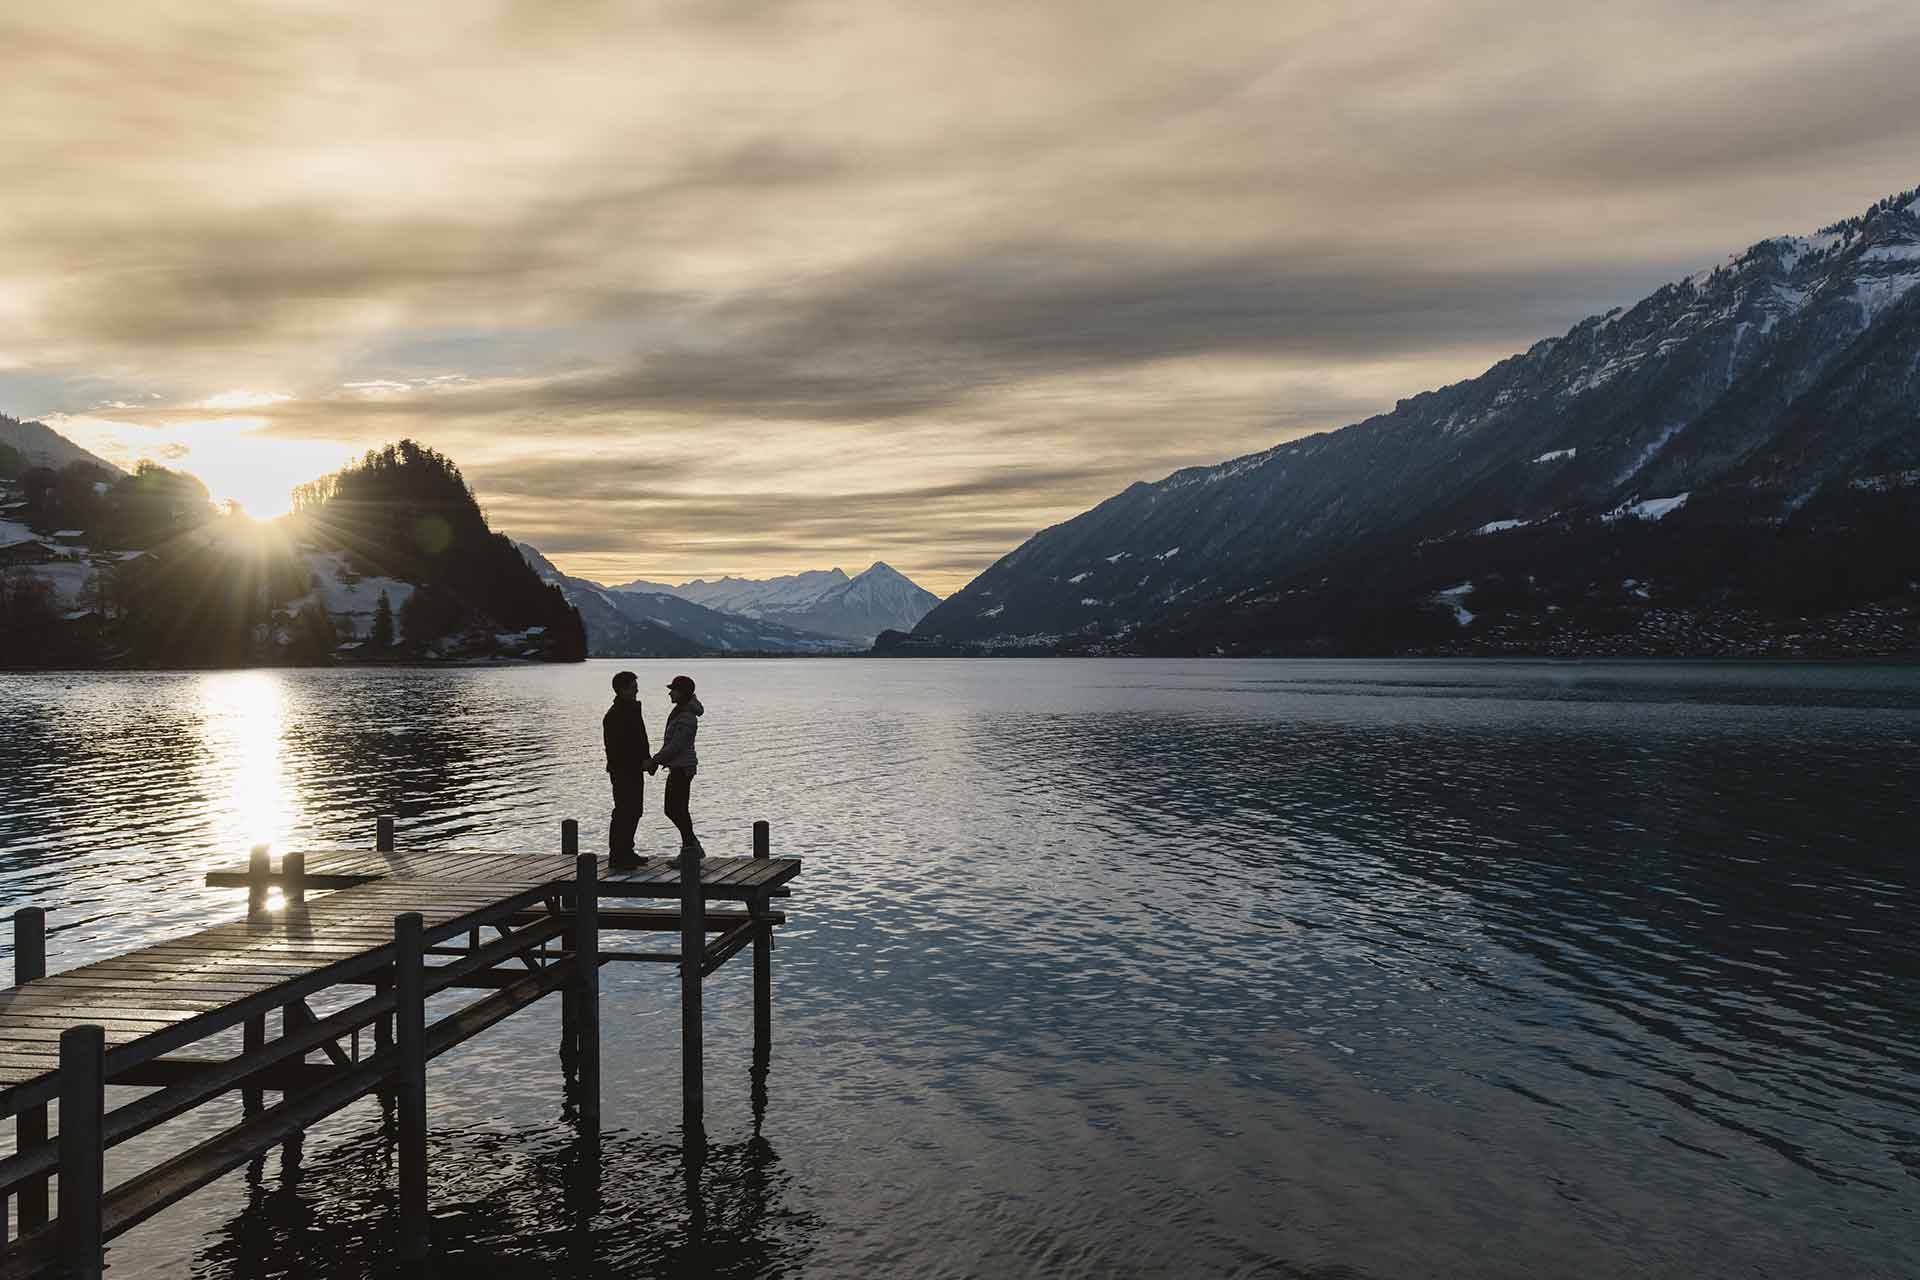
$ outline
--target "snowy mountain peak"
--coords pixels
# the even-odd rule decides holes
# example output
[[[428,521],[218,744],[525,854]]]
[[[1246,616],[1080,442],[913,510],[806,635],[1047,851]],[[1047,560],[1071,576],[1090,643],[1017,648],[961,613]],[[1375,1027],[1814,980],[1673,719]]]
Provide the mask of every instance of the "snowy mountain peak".
[[[877,561],[852,579],[839,567],[759,580],[724,575],[714,580],[696,579],[677,586],[643,579],[597,590],[624,599],[628,605],[643,596],[667,596],[725,614],[851,643],[870,644],[883,629],[910,630],[940,600],[885,562]],[[520,542],[522,553],[543,577],[556,582],[564,576],[534,548]]]

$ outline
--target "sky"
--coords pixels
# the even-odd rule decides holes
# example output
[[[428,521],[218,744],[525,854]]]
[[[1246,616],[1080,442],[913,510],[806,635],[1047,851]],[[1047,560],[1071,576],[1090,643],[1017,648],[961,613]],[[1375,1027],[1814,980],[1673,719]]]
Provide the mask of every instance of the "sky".
[[[285,508],[287,490],[378,444],[410,435],[459,462],[496,527],[539,547],[568,572],[609,582],[769,575],[884,560],[945,595],[1027,538],[1130,485],[1367,418],[1772,235],[1809,231],[1920,181],[1920,5],[1901,3],[1490,3],[801,0],[244,4],[7,5],[0,25],[0,412],[41,420],[124,466],[143,456],[191,471],[259,516]]]

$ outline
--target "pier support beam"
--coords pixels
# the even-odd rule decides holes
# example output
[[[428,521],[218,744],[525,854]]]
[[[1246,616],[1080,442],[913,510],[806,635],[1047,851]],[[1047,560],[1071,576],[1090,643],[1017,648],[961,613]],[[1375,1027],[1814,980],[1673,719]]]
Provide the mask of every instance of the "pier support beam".
[[[260,844],[252,848],[249,861],[248,914],[250,919],[263,915],[266,911],[271,878],[271,863],[268,844]],[[266,1021],[264,1013],[247,1018],[243,1025],[243,1051],[250,1055],[264,1047],[266,1035]],[[256,1115],[265,1108],[264,1092],[256,1087],[242,1090],[243,1115]]]
[[[701,859],[687,849],[680,854],[682,888],[681,899],[681,942],[683,1125],[689,1142],[703,1132],[704,1091],[702,989],[705,946],[704,901],[701,883]]]
[[[17,910],[14,915],[15,985],[21,986],[46,976],[45,913],[41,908],[29,907]],[[20,1188],[17,1199],[19,1227],[22,1235],[34,1228],[45,1225],[49,1216],[49,1181],[45,1175],[26,1180]],[[16,1117],[16,1149],[22,1151],[46,1142],[48,1134],[48,1109],[43,1104],[23,1109]],[[0,1219],[4,1219],[4,1201],[0,1199]],[[4,1222],[0,1220],[0,1232],[4,1231]]]
[[[748,904],[756,923],[753,945],[754,1013],[753,1068],[763,1073],[769,1065],[771,1032],[771,978],[772,922],[767,919],[770,897],[760,892]],[[763,819],[753,825],[753,851],[756,860],[770,860],[770,824]]]
[[[579,1015],[577,986],[571,984],[561,989],[561,1041],[559,1050],[564,1074],[572,1075],[579,1057]],[[564,819],[561,825],[562,854],[579,860],[579,825],[576,819]],[[577,931],[563,934],[559,941],[559,950],[570,953],[575,950]],[[561,906],[568,906],[563,900]]]
[[[425,1261],[431,1250],[426,1147],[426,1102],[423,916],[416,911],[394,917],[397,1055],[398,1163],[400,1211],[401,1257],[410,1262]]]
[[[576,972],[571,989],[577,1033],[576,1052],[579,1089],[579,1112],[582,1131],[597,1134],[601,1121],[601,1065],[599,1025],[599,972],[597,864],[593,855],[581,854],[576,856],[576,894],[573,937]]]
[[[376,852],[392,852],[395,848],[395,819],[391,816],[378,816],[376,822]]]
[[[98,1025],[84,1025],[66,1029],[60,1036],[58,1233],[61,1258],[68,1276],[81,1280],[99,1280],[103,1272],[104,1121],[104,1029]]]
[[[305,885],[304,852],[289,852],[282,857],[282,889],[285,908],[290,911],[305,908]],[[300,1024],[300,1018],[305,1006],[297,1003],[282,1006],[281,1015],[282,1036],[291,1036]],[[264,1020],[257,1035],[264,1042]],[[297,1140],[297,1135],[289,1141],[289,1150]],[[253,1048],[263,1047],[257,1044],[248,1047]]]

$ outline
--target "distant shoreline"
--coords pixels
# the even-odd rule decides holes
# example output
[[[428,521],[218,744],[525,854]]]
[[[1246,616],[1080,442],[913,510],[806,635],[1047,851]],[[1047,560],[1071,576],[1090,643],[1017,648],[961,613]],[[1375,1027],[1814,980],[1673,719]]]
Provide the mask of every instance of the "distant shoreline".
[[[1626,654],[1568,656],[1541,654],[1277,655],[1019,654],[981,654],[915,655],[915,660],[987,662],[1002,661],[1229,663],[1285,662],[1292,663],[1519,663],[1567,666],[1622,664],[1890,666],[1920,665],[1920,652],[1872,655],[1692,655]],[[558,667],[595,662],[695,662],[745,660],[802,660],[864,659],[899,661],[897,657],[855,652],[828,654],[739,653],[686,656],[658,655],[590,655],[584,659],[561,662],[509,658],[435,661],[406,660],[308,664],[289,663],[188,666],[169,665],[37,666],[0,666],[0,675],[153,674],[255,671],[447,670]]]

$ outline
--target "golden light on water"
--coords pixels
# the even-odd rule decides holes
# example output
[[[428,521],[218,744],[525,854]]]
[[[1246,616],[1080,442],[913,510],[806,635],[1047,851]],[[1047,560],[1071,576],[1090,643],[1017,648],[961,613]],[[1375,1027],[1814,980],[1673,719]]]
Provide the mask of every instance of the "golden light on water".
[[[198,709],[217,847],[227,851],[221,860],[233,862],[232,853],[244,854],[255,845],[281,843],[297,825],[302,807],[297,786],[286,775],[282,762],[287,696],[280,674],[270,671],[236,671],[210,674],[201,679]]]

